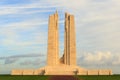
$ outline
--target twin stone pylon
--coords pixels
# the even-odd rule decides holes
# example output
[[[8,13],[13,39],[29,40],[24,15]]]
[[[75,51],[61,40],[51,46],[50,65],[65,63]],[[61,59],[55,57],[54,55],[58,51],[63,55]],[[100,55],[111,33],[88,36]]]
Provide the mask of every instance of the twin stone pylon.
[[[56,11],[56,13],[52,15],[51,14],[49,18],[48,35],[48,45],[47,62],[47,66],[45,66],[44,71],[45,69],[45,74],[43,75],[112,75],[112,71],[108,69],[98,70],[94,69],[90,70],[84,69],[86,68],[82,68],[78,66],[77,67],[76,60],[76,44],[75,29],[75,25],[74,16],[67,13],[65,13],[65,18],[64,35],[64,52],[62,57],[60,59],[59,56],[59,38],[58,34],[59,35],[58,21],[59,17],[58,19],[58,14]]]
[[[51,14],[49,18],[48,33],[48,44],[47,61],[47,65],[41,68],[37,69],[16,69],[12,70],[11,75],[112,75],[112,70],[106,69],[99,69],[101,70],[94,69],[90,69],[90,70],[77,66],[76,61],[76,44],[75,31],[75,27],[74,16],[67,13],[65,13],[65,25],[64,30],[65,28],[64,37],[64,52],[62,57],[60,59],[59,56],[59,38],[58,34],[59,35],[58,21],[59,17],[58,19],[58,14],[56,11],[56,13],[52,15]]]
[[[48,46],[47,61],[47,65],[50,66],[54,66],[62,64],[67,65],[76,65],[76,46],[75,31],[74,16],[67,13],[65,15],[65,26],[64,30],[65,28],[64,37],[64,53],[62,58],[59,58],[59,33],[57,32],[59,32],[58,28],[59,30],[58,25],[58,18],[59,20],[58,15],[58,13],[56,12],[55,14],[51,15],[50,15],[49,19],[48,34]]]
[[[58,63],[58,57],[59,53],[58,55],[59,51],[59,40],[58,42],[59,38],[58,34],[59,36],[58,29],[58,13],[56,12],[55,14],[51,15],[50,15],[49,19],[48,32],[48,47],[47,51],[48,49],[47,60],[47,65],[51,66],[59,64]]]

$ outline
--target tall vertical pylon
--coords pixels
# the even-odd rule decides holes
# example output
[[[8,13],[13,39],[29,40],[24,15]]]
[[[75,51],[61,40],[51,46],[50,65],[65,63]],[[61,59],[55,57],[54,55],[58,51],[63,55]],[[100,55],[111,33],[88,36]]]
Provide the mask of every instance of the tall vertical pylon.
[[[76,65],[76,44],[75,31],[74,17],[74,16],[67,13],[65,13],[65,27],[64,40],[64,64],[71,65]]]
[[[56,13],[52,15],[50,15],[49,20],[48,34],[48,46],[47,59],[47,65],[49,66],[53,66],[58,64],[58,60],[59,48],[59,41],[58,38],[59,38],[58,34],[59,36],[58,31],[58,14],[56,10]]]

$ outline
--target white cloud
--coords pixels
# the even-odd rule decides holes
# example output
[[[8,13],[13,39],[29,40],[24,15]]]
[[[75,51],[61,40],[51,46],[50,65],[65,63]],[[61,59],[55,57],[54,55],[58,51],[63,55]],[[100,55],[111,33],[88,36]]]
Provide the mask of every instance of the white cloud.
[[[24,21],[11,23],[3,25],[2,26],[0,30],[0,36],[3,36],[0,41],[2,47],[4,47],[7,53],[3,52],[5,51],[3,50],[2,49],[0,53],[4,53],[7,54],[8,52],[12,53],[13,52],[17,52],[12,54],[16,54],[25,53],[34,52],[32,53],[40,52],[45,53],[47,48],[46,49],[47,44],[46,46],[47,42],[47,32],[45,28],[45,27],[47,28],[48,21],[39,19],[33,19],[31,20],[26,20]],[[3,55],[5,54],[1,54]]]
[[[0,16],[3,15],[24,15],[37,13],[48,12],[53,12],[55,10],[51,10],[47,8],[48,9],[42,10],[44,9],[40,10],[42,9],[36,10],[27,10],[30,8],[23,8],[25,7],[21,8],[17,7],[16,8],[10,7],[6,8],[8,7],[4,8],[0,8]],[[31,9],[32,9],[32,8],[31,7]]]
[[[120,65],[120,58],[119,56],[119,60],[118,58],[115,62],[114,60],[112,64],[115,65]]]
[[[15,5],[8,4],[4,5],[0,5],[0,16],[3,15],[17,15],[24,14],[22,15],[29,14],[37,13],[46,12],[51,12],[54,10],[50,8],[54,8],[58,6],[56,5],[50,5],[50,3],[46,3],[44,0],[44,2],[40,1],[32,1],[31,3],[19,4],[13,4]]]
[[[120,53],[116,53],[106,52],[98,52],[92,53],[88,53],[84,52],[86,53],[82,54],[78,57],[78,61],[77,61],[79,65],[87,65],[91,66],[95,65],[93,66],[97,65],[101,65],[105,66],[108,65],[112,66],[116,65],[120,65]]]
[[[45,25],[46,24],[47,26],[48,22],[45,18],[44,20],[40,19],[36,19],[28,20],[30,19],[26,19],[24,20],[19,22],[15,22],[7,24],[2,25],[1,28],[5,28],[14,29],[28,29],[32,28],[32,29],[37,27],[34,26],[38,26]]]
[[[38,58],[41,58],[46,55],[41,53],[29,53],[29,54],[12,55],[12,56],[0,57],[0,60],[4,60],[4,64],[13,64],[13,63],[19,62],[21,60],[25,58],[37,58],[38,57]],[[35,63],[36,62],[36,60],[32,62],[34,64],[37,64]],[[26,63],[26,61],[24,61]],[[27,62],[28,62],[28,61]]]
[[[41,64],[45,64],[45,61],[40,59],[36,59],[34,60],[26,60],[22,62],[20,62],[20,65],[31,65],[35,66],[36,65],[37,66]]]
[[[0,5],[0,8],[18,8],[16,9],[25,8],[38,8],[45,9],[52,8],[57,6],[59,5],[52,5],[49,3],[46,2],[48,1],[43,1],[43,2],[40,0],[36,0],[38,1],[33,1],[29,3],[21,4],[17,3],[19,4],[12,4],[14,5],[9,4],[5,5]]]
[[[83,6],[87,5],[88,1],[84,0],[72,1],[74,0],[62,0],[58,1],[48,1],[48,2],[59,5],[59,7],[64,7],[64,8],[73,10],[73,9],[77,10],[75,9],[79,9]],[[70,3],[69,4],[69,2],[70,2]],[[71,3],[73,4],[70,4]]]
[[[84,56],[84,60],[87,62],[88,62],[91,61],[89,62],[96,61],[102,61],[104,59],[105,60],[109,60],[111,57],[111,53],[109,52],[105,53],[99,52],[95,54],[91,53],[86,53],[88,54]]]

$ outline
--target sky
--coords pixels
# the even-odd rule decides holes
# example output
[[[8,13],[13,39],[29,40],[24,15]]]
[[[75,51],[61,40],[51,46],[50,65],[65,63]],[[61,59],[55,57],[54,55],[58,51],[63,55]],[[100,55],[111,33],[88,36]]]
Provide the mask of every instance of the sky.
[[[67,12],[75,16],[75,22],[76,38],[77,60],[77,65],[89,69],[112,69],[114,74],[120,74],[120,67],[119,69],[120,63],[120,0],[66,0],[0,0],[0,74],[8,74],[10,73],[12,69],[36,69],[42,67],[46,65],[47,48],[48,28],[48,23],[49,15],[54,14],[57,9],[59,16],[59,45],[60,43],[59,50],[59,56],[63,56],[64,44],[64,22],[65,12]]]

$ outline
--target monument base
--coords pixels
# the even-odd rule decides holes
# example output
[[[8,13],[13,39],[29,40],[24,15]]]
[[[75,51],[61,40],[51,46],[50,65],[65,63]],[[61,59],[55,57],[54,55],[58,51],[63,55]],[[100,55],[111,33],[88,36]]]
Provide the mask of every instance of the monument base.
[[[46,66],[45,69],[45,75],[77,75],[78,71],[81,70],[85,70],[85,69],[77,67],[78,66],[73,66],[66,65],[62,66]]]
[[[73,66],[66,65],[62,66],[46,66],[42,68],[34,70],[31,69],[27,70],[12,70],[11,76],[12,75],[112,75],[112,71],[110,70],[104,70],[106,69],[102,70],[88,70],[77,66]]]

